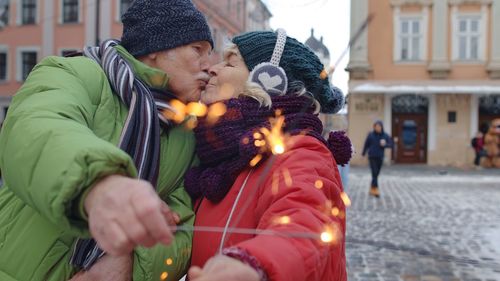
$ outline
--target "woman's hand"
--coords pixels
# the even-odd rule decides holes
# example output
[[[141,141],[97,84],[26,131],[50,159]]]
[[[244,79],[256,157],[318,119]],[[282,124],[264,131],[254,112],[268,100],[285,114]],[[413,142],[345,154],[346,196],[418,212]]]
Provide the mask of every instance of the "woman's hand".
[[[106,255],[101,258],[87,271],[82,271],[78,273],[72,278],[68,281],[132,281],[133,263],[133,258],[131,255],[119,256],[114,256]]]
[[[203,269],[195,266],[191,267],[188,274],[190,281],[216,281],[220,280],[231,281],[261,281],[257,271],[248,265],[247,265],[236,259],[222,255],[218,255],[208,260]]]

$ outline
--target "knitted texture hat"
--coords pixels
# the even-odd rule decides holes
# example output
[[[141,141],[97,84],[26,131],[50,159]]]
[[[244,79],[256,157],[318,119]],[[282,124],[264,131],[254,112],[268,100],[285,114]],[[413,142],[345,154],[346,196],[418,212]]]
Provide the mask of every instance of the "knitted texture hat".
[[[135,0],[131,6],[122,17],[123,27],[123,34],[121,40],[121,44],[135,57],[148,54],[159,51],[166,50],[198,41],[208,41],[213,47],[213,43],[210,29],[204,16],[194,5],[190,0]]]
[[[287,76],[289,82],[300,81],[305,85],[307,91],[309,91],[321,105],[321,112],[326,113],[336,113],[344,106],[344,98],[342,92],[337,88],[331,85],[323,65],[320,60],[311,49],[293,38],[287,37],[285,46],[280,61],[279,66],[283,68]],[[232,41],[238,48],[249,70],[252,71],[254,67],[261,63],[270,61],[277,41],[277,33],[269,31],[258,31],[256,32],[250,32],[234,37]]]

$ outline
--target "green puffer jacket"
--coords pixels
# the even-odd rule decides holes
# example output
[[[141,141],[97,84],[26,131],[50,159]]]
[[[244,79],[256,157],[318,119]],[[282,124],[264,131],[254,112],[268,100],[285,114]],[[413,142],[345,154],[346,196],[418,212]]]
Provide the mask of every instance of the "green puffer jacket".
[[[130,157],[116,146],[129,111],[111,89],[106,76],[98,64],[85,57],[64,58],[48,57],[37,65],[18,93],[14,97],[0,135],[0,163],[4,184],[0,191],[0,281],[63,281],[75,274],[75,269],[68,264],[76,237],[90,237],[82,205],[84,196],[96,180],[110,174],[121,174],[136,178],[137,172]],[[190,198],[183,188],[183,174],[193,162],[195,141],[192,133],[179,127],[171,130],[168,134],[162,133],[160,169],[158,184],[158,192],[163,200],[176,212],[180,214],[182,223],[192,225],[195,219]],[[150,249],[137,248],[134,253],[133,281],[159,280],[162,272],[168,272],[168,280],[177,280],[185,273],[190,261],[192,235],[185,232],[178,232],[172,245],[168,247],[158,245]],[[116,47],[133,65],[135,74],[150,85],[159,88],[165,87],[168,82],[167,75],[136,60],[122,48]],[[164,260],[172,257],[173,263],[167,266]]]

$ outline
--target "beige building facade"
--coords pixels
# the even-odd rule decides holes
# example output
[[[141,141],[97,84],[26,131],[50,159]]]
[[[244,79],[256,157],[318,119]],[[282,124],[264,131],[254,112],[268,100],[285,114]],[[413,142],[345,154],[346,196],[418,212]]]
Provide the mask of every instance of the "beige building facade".
[[[347,70],[350,74],[348,108],[349,134],[357,152],[351,164],[366,164],[366,159],[360,156],[364,141],[374,121],[380,120],[384,122],[386,132],[392,135],[395,145],[393,150],[386,153],[393,163],[417,163],[441,166],[469,167],[473,160],[473,151],[470,145],[471,138],[491,120],[500,117],[500,0],[351,0],[351,29],[354,33],[370,15],[374,16],[367,29],[351,49],[350,60]]]

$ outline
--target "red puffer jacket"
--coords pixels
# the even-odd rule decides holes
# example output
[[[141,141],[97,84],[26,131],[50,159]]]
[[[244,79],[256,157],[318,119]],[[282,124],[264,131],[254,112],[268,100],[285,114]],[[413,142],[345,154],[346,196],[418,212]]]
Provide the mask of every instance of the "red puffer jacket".
[[[342,186],[336,163],[327,147],[316,139],[308,136],[292,136],[293,145],[283,154],[260,164],[258,168],[244,170],[238,177],[229,192],[221,202],[214,204],[205,199],[199,201],[195,226],[225,227],[234,203],[247,177],[249,177],[238,201],[230,223],[230,227],[258,229],[289,233],[294,232],[321,233],[328,227],[329,231],[335,230],[338,235],[333,243],[326,244],[317,239],[294,238],[264,235],[236,234],[228,233],[223,247],[237,247],[244,250],[257,259],[271,280],[276,281],[346,281],[345,245],[344,241],[345,227],[345,207],[341,198]],[[195,232],[193,240],[192,265],[203,266],[208,259],[218,253],[222,235],[221,233]],[[275,161],[269,169],[269,161]]]

